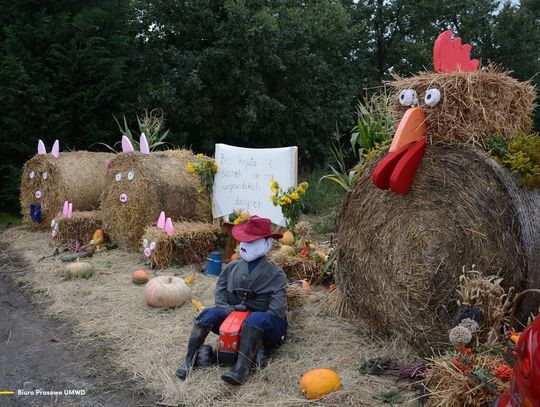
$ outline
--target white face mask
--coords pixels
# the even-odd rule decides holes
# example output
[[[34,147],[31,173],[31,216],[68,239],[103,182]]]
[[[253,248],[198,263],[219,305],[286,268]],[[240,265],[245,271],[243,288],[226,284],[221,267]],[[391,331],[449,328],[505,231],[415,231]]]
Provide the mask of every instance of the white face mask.
[[[248,262],[252,261],[267,254],[272,247],[273,239],[271,238],[263,238],[250,242],[240,242],[240,255],[242,259]]]

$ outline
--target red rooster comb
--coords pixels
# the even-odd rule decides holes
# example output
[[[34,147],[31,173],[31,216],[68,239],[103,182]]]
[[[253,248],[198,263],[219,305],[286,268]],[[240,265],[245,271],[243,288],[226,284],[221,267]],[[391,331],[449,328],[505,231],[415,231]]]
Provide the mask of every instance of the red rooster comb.
[[[470,52],[473,47],[469,44],[461,45],[461,39],[459,36],[452,40],[452,30],[447,30],[440,34],[435,42],[433,51],[434,67],[436,72],[445,73],[449,73],[461,70],[459,71],[469,72],[477,70],[479,63],[478,59],[470,59]]]

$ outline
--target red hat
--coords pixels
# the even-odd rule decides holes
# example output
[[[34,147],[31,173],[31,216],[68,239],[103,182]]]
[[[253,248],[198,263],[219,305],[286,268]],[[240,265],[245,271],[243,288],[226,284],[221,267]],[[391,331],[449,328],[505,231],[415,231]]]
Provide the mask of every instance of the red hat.
[[[277,233],[272,233],[271,220],[266,218],[261,218],[255,215],[254,214],[248,222],[236,224],[232,229],[232,234],[235,239],[241,242],[251,242],[263,238],[282,238],[284,235]]]

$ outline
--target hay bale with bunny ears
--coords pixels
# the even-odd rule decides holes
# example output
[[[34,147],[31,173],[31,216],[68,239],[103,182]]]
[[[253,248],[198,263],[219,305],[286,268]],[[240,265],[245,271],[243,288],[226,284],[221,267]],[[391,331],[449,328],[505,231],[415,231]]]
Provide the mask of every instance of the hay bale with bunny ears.
[[[194,221],[211,221],[211,203],[208,195],[202,188],[199,175],[188,172],[186,167],[188,163],[206,159],[195,156],[190,150],[171,150],[151,153],[147,150],[143,152],[133,151],[133,147],[123,139],[123,153],[118,154],[112,161],[108,176],[108,184],[102,193],[101,208],[103,215],[103,226],[110,239],[124,248],[135,251],[140,250],[142,238],[146,227],[153,224],[162,210],[175,220]]]
[[[46,153],[44,143],[40,140],[38,144],[38,153],[25,163],[22,173],[20,191],[20,204],[24,222],[33,228],[48,229],[53,219],[62,208],[63,202],[69,200],[77,210],[88,211],[98,208],[101,194],[106,185],[107,164],[114,158],[114,154],[83,151],[65,152],[60,153],[58,139],[54,144],[52,152]]]
[[[176,222],[172,223],[170,219],[165,220],[164,212],[162,212],[156,226],[150,226],[145,229],[143,240],[143,252],[145,256],[150,262],[153,267],[157,269],[168,267],[174,259],[183,265],[195,263],[203,263],[206,259],[208,254],[219,238],[221,234],[221,228],[210,223],[202,222]]]
[[[102,224],[101,211],[97,210],[92,211],[75,211],[71,214],[63,212],[63,213],[56,216],[51,223],[51,235],[56,244],[72,243],[77,242],[84,244],[89,242],[92,238],[95,231],[102,228]]]

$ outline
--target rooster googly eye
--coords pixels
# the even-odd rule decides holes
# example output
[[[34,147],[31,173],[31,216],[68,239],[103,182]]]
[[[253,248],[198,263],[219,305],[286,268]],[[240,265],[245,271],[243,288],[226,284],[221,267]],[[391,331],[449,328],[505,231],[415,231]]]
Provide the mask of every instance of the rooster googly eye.
[[[128,180],[131,181],[133,180],[135,175],[134,171],[129,171],[127,177]]]
[[[143,241],[143,246],[144,248],[148,248],[148,240],[145,238]]]
[[[42,175],[42,176],[45,181],[48,177],[48,172],[43,172]]]
[[[441,98],[441,94],[439,89],[435,88],[431,88],[426,91],[425,100],[425,104],[430,107],[435,107],[433,106],[437,105]]]
[[[29,178],[32,179],[35,177],[35,172],[33,171],[31,171],[29,175]]]
[[[412,89],[406,89],[402,91],[401,90],[399,97],[399,101],[401,105],[409,107],[413,105],[418,105],[418,99],[416,91]]]
[[[115,178],[116,181],[119,182],[122,180],[122,173],[118,172],[120,173],[116,173]]]
[[[155,250],[156,246],[156,242],[151,242],[149,246],[149,247],[151,250]]]

